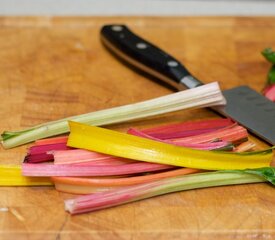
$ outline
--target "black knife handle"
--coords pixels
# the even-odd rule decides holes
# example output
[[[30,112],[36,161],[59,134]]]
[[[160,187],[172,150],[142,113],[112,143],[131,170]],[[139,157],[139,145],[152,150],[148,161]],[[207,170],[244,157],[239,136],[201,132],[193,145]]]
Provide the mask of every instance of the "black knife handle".
[[[154,45],[138,36],[132,32],[127,26],[123,25],[104,25],[101,30],[101,39],[103,43],[107,48],[127,62],[141,70],[146,72],[169,84],[178,89],[182,90],[184,87],[189,88],[193,88],[202,85],[203,83],[193,77],[189,71],[177,60]]]

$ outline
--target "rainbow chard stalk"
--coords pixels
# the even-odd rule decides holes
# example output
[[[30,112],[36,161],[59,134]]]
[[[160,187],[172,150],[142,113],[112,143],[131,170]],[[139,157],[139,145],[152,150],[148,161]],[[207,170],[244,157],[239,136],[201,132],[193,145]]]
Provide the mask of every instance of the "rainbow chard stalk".
[[[137,162],[135,163],[124,164],[118,165],[107,165],[99,166],[92,163],[74,164],[56,164],[58,165],[50,164],[37,164],[23,163],[22,168],[22,176],[35,176],[39,177],[52,176],[105,176],[124,175],[140,173],[158,171],[175,168],[173,166],[167,165],[150,163],[142,162]]]
[[[241,142],[247,141],[248,137],[248,133],[246,129],[243,127],[236,124],[232,124],[232,125],[213,131],[214,132],[204,133],[199,135],[182,138],[173,139],[171,140],[178,144],[181,143],[181,144],[194,143],[203,143],[212,142],[218,139],[224,141],[231,142],[235,144],[237,144]]]
[[[262,51],[262,55],[266,58],[266,60],[270,62],[272,65],[268,73],[267,78],[267,82],[265,87],[263,91],[263,94],[269,99],[274,102],[275,102],[275,53],[271,48],[267,48]]]
[[[129,186],[151,182],[166,178],[201,172],[200,170],[196,169],[181,168],[179,169],[171,170],[148,174],[142,175],[138,175],[122,177],[106,177],[102,178],[94,177],[85,178],[81,177],[51,177],[55,184],[55,188],[59,191],[61,191],[76,194],[87,194],[94,193],[100,191],[104,191],[122,187]]]
[[[211,119],[198,121],[194,121],[178,123],[159,126],[145,129],[142,130],[142,132],[153,137],[164,140],[168,139],[181,138],[198,135],[201,134],[205,133],[212,132],[219,129],[224,128],[233,124],[232,120],[226,118],[224,119]]]
[[[53,152],[54,160],[54,164],[81,164],[90,163],[94,165],[94,166],[111,165],[119,165],[132,163],[137,161],[135,161],[131,160],[112,156],[91,151],[84,150],[80,149],[73,149],[75,150],[66,151],[68,150],[62,151],[55,151]]]
[[[42,124],[22,131],[14,132],[5,131],[2,135],[2,143],[4,148],[11,148],[39,139],[65,133],[69,131],[68,120],[72,120],[78,122],[96,126],[124,122],[130,120],[143,118],[156,115],[185,109],[221,105],[225,105],[225,100],[220,90],[218,83],[213,83],[207,84],[202,86],[161,97],[133,104],[122,106],[80,115]]]
[[[28,150],[28,152],[23,162],[36,163],[54,160],[53,154],[51,154],[51,151],[62,150],[67,150],[72,148],[67,147],[65,142],[63,143],[57,143],[53,144],[39,145],[31,146]]]
[[[267,86],[266,87],[263,92],[266,97],[272,101],[275,102],[275,84],[271,84]],[[275,66],[273,67],[274,69],[274,75],[275,73]]]
[[[186,175],[178,177],[174,177],[143,184],[102,192],[79,197],[78,198],[65,200],[65,209],[72,214],[78,214],[98,210],[115,206],[148,198],[174,192],[186,190],[218,186],[251,183],[256,183],[270,181],[274,186],[275,182],[275,168],[259,168],[261,169],[245,170],[241,170],[221,171],[202,173]]]

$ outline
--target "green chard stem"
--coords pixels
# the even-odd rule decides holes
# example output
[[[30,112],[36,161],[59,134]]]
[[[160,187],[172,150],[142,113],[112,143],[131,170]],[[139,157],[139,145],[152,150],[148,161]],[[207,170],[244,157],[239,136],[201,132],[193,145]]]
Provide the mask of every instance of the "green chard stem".
[[[210,187],[239,184],[252,183],[259,183],[268,181],[275,185],[275,168],[268,167],[264,168],[249,170],[228,170],[193,174],[170,178],[149,183],[128,187],[121,188],[117,190],[111,190],[79,197],[78,198],[65,200],[65,209],[72,214],[76,214],[98,210],[131,202],[165,194],[175,192],[186,190]]]
[[[40,139],[69,132],[68,122],[69,120],[96,126],[98,126],[116,123],[152,116],[185,109],[223,105],[225,104],[225,100],[220,90],[218,83],[215,82],[208,84],[202,86],[153,99],[133,104],[126,105],[84,114],[46,123],[21,131],[16,132],[6,131],[1,135],[2,139],[2,144],[4,148],[11,148]]]

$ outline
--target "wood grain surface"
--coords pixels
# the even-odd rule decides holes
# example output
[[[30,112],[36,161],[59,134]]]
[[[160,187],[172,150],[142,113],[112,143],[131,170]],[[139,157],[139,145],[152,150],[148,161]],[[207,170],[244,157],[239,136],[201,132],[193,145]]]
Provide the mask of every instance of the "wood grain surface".
[[[148,17],[57,18],[43,17],[16,18],[4,17],[0,19],[0,130],[17,130],[47,121],[115,106],[131,103],[164,95],[173,91],[160,85],[117,61],[100,43],[99,30],[103,24],[114,23],[128,24],[135,32],[165,49],[185,64],[192,73],[204,82],[219,81],[223,89],[243,84],[247,84],[258,91],[262,91],[266,78],[266,74],[270,66],[259,53],[266,47],[275,47],[275,17],[266,18],[212,17],[180,17],[176,18]],[[275,239],[275,207],[274,188],[267,184],[252,184],[195,190],[171,194],[92,213],[75,216],[71,216],[64,211],[63,200],[72,196],[58,192],[53,187],[0,187],[0,239],[137,239]],[[107,127],[122,131],[131,126],[139,127],[154,126],[166,123],[219,117],[206,109],[179,112],[133,122]],[[0,163],[21,163],[26,150],[27,145],[13,149],[0,151]],[[258,143],[258,148],[266,148],[265,144],[255,138],[251,138]]]

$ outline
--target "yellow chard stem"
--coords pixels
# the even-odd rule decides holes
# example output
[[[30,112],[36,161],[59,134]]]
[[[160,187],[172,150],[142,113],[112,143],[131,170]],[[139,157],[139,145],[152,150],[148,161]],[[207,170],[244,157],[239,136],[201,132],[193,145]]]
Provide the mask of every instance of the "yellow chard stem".
[[[67,145],[73,147],[86,149],[121,157],[143,161],[157,163],[166,164],[184,167],[211,170],[234,169],[261,168],[269,166],[272,159],[272,149],[250,153],[233,153],[198,150],[172,145],[165,143],[139,137],[94,126],[91,126],[75,122],[69,122],[70,129],[71,133],[70,133]]]
[[[46,186],[53,185],[52,181],[48,178],[44,177],[28,177],[22,176],[21,171],[21,166],[19,165],[0,165],[0,186]]]

